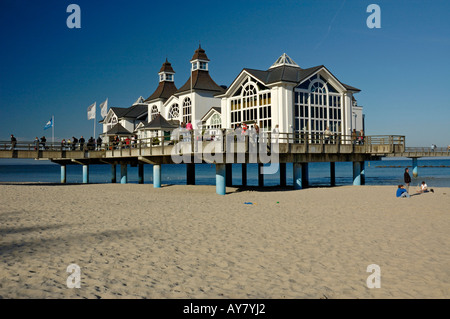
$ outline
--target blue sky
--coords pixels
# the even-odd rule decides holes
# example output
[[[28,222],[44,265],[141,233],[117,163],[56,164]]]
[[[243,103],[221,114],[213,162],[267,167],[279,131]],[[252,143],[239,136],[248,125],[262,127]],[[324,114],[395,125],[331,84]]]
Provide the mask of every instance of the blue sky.
[[[0,140],[8,140],[11,133],[21,140],[30,140],[43,135],[51,136],[51,131],[42,129],[51,116],[55,115],[55,135],[57,139],[93,135],[93,120],[87,121],[87,107],[95,101],[98,105],[108,97],[110,106],[128,107],[140,96],[147,98],[155,89],[158,83],[158,71],[167,56],[176,72],[175,81],[178,88],[188,79],[191,58],[200,41],[210,60],[210,73],[218,84],[229,85],[243,68],[267,69],[282,53],[286,53],[302,67],[306,68],[323,64],[344,83],[357,87],[363,91],[356,95],[359,104],[364,106],[367,135],[392,134],[406,135],[407,146],[428,146],[432,143],[442,146],[450,145],[450,101],[448,91],[450,68],[450,18],[450,1],[443,0],[423,1],[330,0],[186,1],[96,1],[74,0],[40,1],[0,0]],[[81,7],[81,29],[70,29],[66,27],[67,5],[75,3]],[[365,9],[373,2],[381,7],[381,29],[369,29],[365,23],[369,14]],[[101,126],[97,124],[96,133],[101,132]]]

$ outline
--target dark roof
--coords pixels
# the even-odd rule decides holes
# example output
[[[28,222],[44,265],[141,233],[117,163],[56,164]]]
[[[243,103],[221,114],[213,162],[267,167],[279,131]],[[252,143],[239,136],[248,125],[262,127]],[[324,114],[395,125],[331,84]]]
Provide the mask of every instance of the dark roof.
[[[148,129],[153,129],[157,130],[162,129],[174,129],[178,127],[178,126],[170,124],[161,114],[157,114],[154,119],[150,122],[144,125],[143,128]]]
[[[166,60],[163,64],[159,72],[161,73],[162,72],[166,72],[175,73],[175,72],[172,67],[171,65],[172,64],[168,62],[167,57]]]
[[[302,69],[298,67],[284,65],[282,66],[273,68],[266,71],[251,69],[243,69],[256,78],[263,82],[265,85],[278,82],[282,81],[285,82],[300,83],[322,68],[326,68],[322,65],[306,69]],[[347,85],[343,83],[338,80],[346,89],[359,92],[360,90],[354,87]]]
[[[202,70],[196,70],[191,73],[192,79],[192,90],[200,90],[216,92],[221,93],[225,91],[225,89],[215,83],[210,76],[208,71]],[[176,93],[180,93],[191,90],[191,76],[187,81]]]
[[[191,60],[189,61],[193,62],[191,61],[198,59],[208,61],[210,61],[207,56],[204,49],[203,50],[199,44],[199,48],[195,51],[193,56]]]
[[[116,114],[118,118],[122,117],[124,114],[128,112],[129,108],[113,107],[109,108]]]
[[[283,66],[273,68],[266,71],[257,70],[253,69],[243,69],[261,81],[265,84],[269,84],[282,81],[287,82],[299,83],[323,67],[323,65],[310,68],[306,69],[302,69],[298,67],[295,67],[283,65]]]
[[[132,135],[132,132],[131,132],[126,129],[119,123],[117,123],[117,124],[110,129],[110,130],[105,133],[105,135]]]
[[[148,106],[146,105],[140,104],[136,104],[138,105],[134,105],[127,109],[128,111],[121,116],[118,117],[120,118],[137,118],[142,116],[148,113]]]
[[[176,92],[177,92],[177,89],[174,83],[169,81],[164,81],[160,82],[155,92],[146,99],[145,102],[148,102],[153,100],[160,99],[166,100]]]
[[[349,85],[345,84],[341,82],[341,83],[347,90],[360,92],[361,90]]]

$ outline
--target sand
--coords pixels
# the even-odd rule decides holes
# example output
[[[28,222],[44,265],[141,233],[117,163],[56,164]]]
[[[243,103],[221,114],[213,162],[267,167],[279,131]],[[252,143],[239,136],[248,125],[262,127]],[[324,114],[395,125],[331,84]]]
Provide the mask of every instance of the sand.
[[[215,186],[167,186],[157,190],[148,184],[61,185],[19,184],[0,184],[0,297],[8,298],[289,298],[450,298],[450,188],[435,188],[435,192],[401,199],[395,197],[396,186],[350,186],[279,191],[274,189],[259,191],[227,188],[227,196],[215,195]],[[381,270],[381,288],[367,288],[367,266],[377,263]],[[73,263],[81,268],[81,285],[80,289],[67,287],[67,267]]]

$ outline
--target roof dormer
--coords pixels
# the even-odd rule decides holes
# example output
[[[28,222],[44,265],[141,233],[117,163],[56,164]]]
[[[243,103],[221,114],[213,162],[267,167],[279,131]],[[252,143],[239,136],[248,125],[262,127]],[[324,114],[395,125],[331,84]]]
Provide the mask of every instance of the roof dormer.
[[[298,64],[297,64],[285,53],[283,53],[269,69],[270,69],[281,66],[287,66],[296,67],[300,68]]]
[[[204,71],[208,71],[208,62],[210,61],[207,56],[204,49],[203,50],[199,44],[199,48],[195,51],[193,56],[191,60],[190,59],[191,65],[191,71],[201,70]]]
[[[159,76],[159,82],[167,81],[170,82],[174,82],[174,76],[175,72],[172,67],[171,65],[166,58],[166,60],[163,64],[158,74]]]

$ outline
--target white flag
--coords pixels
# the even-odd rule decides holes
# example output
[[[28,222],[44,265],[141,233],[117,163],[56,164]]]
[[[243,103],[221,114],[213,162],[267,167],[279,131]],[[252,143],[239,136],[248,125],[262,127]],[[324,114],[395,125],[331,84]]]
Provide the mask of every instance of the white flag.
[[[95,103],[88,107],[87,111],[89,112],[87,114],[88,120],[93,119],[95,119],[96,115],[96,101]]]
[[[107,99],[102,103],[100,104],[101,114],[101,115],[103,118],[107,115],[108,99]]]

